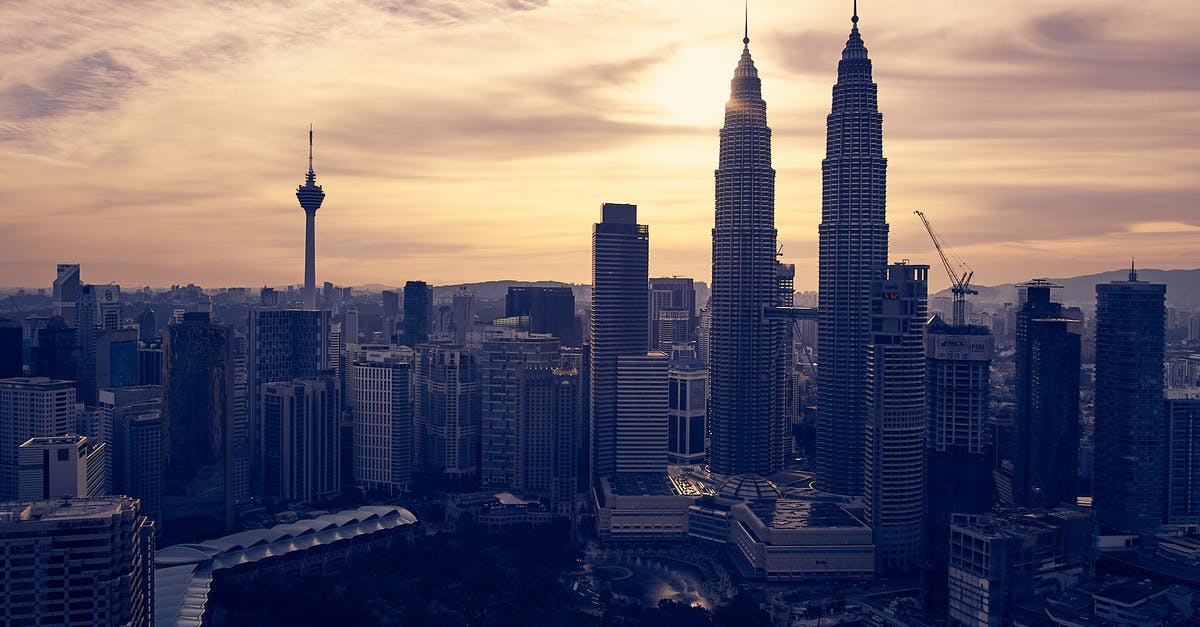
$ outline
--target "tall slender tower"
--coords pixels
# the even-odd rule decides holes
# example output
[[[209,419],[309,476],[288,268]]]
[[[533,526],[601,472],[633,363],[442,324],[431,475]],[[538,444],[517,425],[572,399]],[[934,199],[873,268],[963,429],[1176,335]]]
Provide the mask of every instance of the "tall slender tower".
[[[858,29],[858,16],[855,10],[853,25],[839,64],[831,112],[827,119],[827,154],[822,163],[822,221],[819,227],[818,397],[816,464],[818,485],[825,490],[847,494],[863,493],[863,455],[868,365],[867,346],[871,341],[871,282],[886,267],[888,228],[885,218],[886,161],[882,151],[882,118],[877,105],[877,85],[872,82],[872,65]]]
[[[315,184],[315,174],[312,164],[313,131],[310,124],[309,139],[309,167],[304,185],[298,187],[296,194],[298,200],[306,215],[305,273],[304,278],[303,296],[305,309],[316,309],[315,260],[315,214],[320,207],[325,196],[322,187]]]
[[[779,304],[774,217],[774,170],[771,166],[771,132],[766,123],[766,104],[761,96],[761,82],[749,51],[747,31],[742,53],[731,82],[731,96],[725,107],[725,123],[720,132],[720,160],[715,175],[715,225],[712,232],[713,242],[710,349],[710,468],[715,473],[731,475],[749,473],[766,475],[780,470],[784,461],[785,423],[781,399],[783,373],[777,364],[787,323],[764,317],[766,310]]]

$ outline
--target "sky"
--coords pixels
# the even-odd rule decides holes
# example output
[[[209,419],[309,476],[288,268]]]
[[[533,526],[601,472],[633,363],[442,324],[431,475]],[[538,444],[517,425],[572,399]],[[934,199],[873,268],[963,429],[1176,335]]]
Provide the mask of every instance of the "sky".
[[[723,108],[742,45],[743,5],[739,0],[315,0],[176,2],[132,0],[0,2],[0,285],[50,287],[56,262],[81,262],[83,282],[152,285],[252,286],[299,283],[303,273],[303,215],[294,194],[307,169],[308,126],[315,125],[315,171],[327,197],[317,216],[317,282],[399,285],[410,279],[442,284],[502,279],[590,282],[590,231],[604,201],[639,204],[639,221],[650,225],[650,274],[710,277],[713,180]],[[1010,0],[994,3],[861,0],[859,25],[873,62],[884,126],[891,258],[932,265],[931,288],[948,284],[915,210],[921,209],[982,285],[1084,274],[1129,265],[1165,269],[1200,268],[1200,4],[1151,0]],[[748,26],[773,133],[777,227],[785,261],[797,264],[797,289],[815,289],[824,132],[838,60],[849,30],[850,0],[754,0]]]

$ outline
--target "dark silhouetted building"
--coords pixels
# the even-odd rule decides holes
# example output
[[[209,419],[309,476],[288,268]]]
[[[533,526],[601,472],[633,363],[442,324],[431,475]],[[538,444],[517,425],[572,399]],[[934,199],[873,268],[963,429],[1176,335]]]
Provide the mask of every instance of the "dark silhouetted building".
[[[529,332],[551,334],[558,338],[563,346],[579,346],[581,341],[579,327],[575,314],[575,298],[571,287],[510,286],[506,298],[505,317],[529,316]]]
[[[517,418],[518,401],[517,372],[524,367],[554,367],[560,364],[559,339],[553,335],[512,332],[487,338],[482,343],[479,353],[482,391],[481,480],[485,486],[506,487],[516,485],[518,443]]]
[[[761,82],[749,51],[747,38],[731,83],[731,91],[720,136],[719,166],[715,173],[715,214],[712,263],[711,326],[709,341],[709,426],[712,441],[707,453],[712,472],[726,475],[751,474],[767,475],[782,469],[786,456],[785,368],[781,368],[780,356],[786,353],[787,322],[766,318],[766,309],[780,305],[774,215],[774,171],[771,164],[771,132],[766,123],[766,106],[761,93]]]
[[[53,315],[62,317],[68,326],[75,326],[76,304],[81,289],[80,264],[58,264],[56,268],[56,277],[52,285],[53,301]]]
[[[23,372],[23,326],[18,322],[4,318],[0,318],[0,379],[22,376]]]
[[[261,404],[263,411],[263,446],[264,494],[267,499],[279,503],[311,503],[330,500],[338,496],[341,488],[340,465],[340,396],[335,378],[330,375],[318,378],[266,383],[261,388]]]
[[[1200,525],[1200,389],[1167,391],[1166,414],[1168,425],[1166,506],[1166,523],[1174,525]]]
[[[1162,523],[1166,512],[1167,476],[1168,424],[1164,406],[1165,308],[1166,285],[1139,281],[1132,269],[1128,280],[1096,285],[1097,304],[1095,326],[1095,451],[1093,493],[1097,522],[1128,531],[1153,529]]]
[[[574,511],[577,480],[577,431],[581,406],[580,377],[575,369],[566,370],[535,365],[519,365],[515,374],[517,407],[514,429],[516,433],[514,488],[522,493],[540,498],[550,510],[561,516],[571,516]]]
[[[989,429],[990,403],[990,367],[994,348],[993,337],[986,327],[967,325],[951,326],[935,315],[926,327],[926,388],[929,417],[927,440],[927,523],[926,550],[929,567],[926,573],[926,587],[931,604],[930,609],[938,616],[945,616],[950,522],[952,513],[979,514],[990,510],[993,504],[993,483],[990,463],[992,452]]]
[[[99,390],[98,396],[101,419],[111,434],[111,460],[113,493],[127,495],[140,500],[142,513],[156,520],[160,518],[163,475],[164,436],[162,414],[162,388],[159,384]]]
[[[404,288],[404,304],[403,337],[402,344],[414,348],[428,340],[433,316],[433,288],[423,281],[407,281]]]
[[[645,356],[648,336],[648,227],[637,223],[637,205],[606,203],[602,205],[602,221],[592,227],[592,295],[590,323],[590,379],[592,460],[591,473],[593,480],[617,472],[617,424],[618,420],[617,373],[618,358],[624,356]]]
[[[397,329],[397,325],[400,319],[400,292],[391,290],[385,290],[381,292],[382,306],[382,324],[383,338],[385,342],[390,343],[397,341],[396,335]],[[353,343],[357,343],[357,338],[353,338],[348,342]]]
[[[872,340],[868,348],[868,381],[864,492],[868,518],[875,535],[877,573],[906,573],[921,568],[923,555],[925,478],[924,453],[928,414],[926,406],[924,328],[926,323],[928,266],[900,263],[886,267],[872,287]]]
[[[138,342],[136,329],[130,328],[100,332],[96,339],[96,358],[95,385],[97,390],[108,388],[134,386],[139,384],[140,380],[138,362]]]
[[[670,361],[668,372],[668,461],[677,464],[700,464],[704,461],[706,449],[706,433],[707,397],[706,390],[708,370],[704,363],[695,358],[683,357]]]
[[[417,348],[418,356],[416,379],[416,403],[419,431],[420,461],[428,471],[450,477],[473,475],[478,472],[481,422],[481,401],[479,367],[474,357],[465,348],[432,344],[422,344]]]
[[[1011,448],[1011,504],[1033,507],[1052,507],[1061,503],[1074,503],[1077,495],[1078,453],[1080,440],[1079,399],[1080,337],[1069,328],[1079,321],[1063,317],[1062,304],[1050,301],[1050,291],[1054,286],[1042,280],[1020,285],[1025,294],[1024,302],[1016,317],[1016,406],[1013,422],[1013,442]]]
[[[822,219],[819,232],[818,408],[816,422],[816,478],[822,489],[845,494],[860,494],[863,490],[863,453],[867,387],[867,347],[871,341],[871,283],[887,263],[888,231],[885,212],[887,163],[882,150],[882,117],[877,104],[877,85],[872,82],[872,65],[858,29],[856,16],[838,68],[838,81],[833,90],[833,105],[827,120],[826,156],[822,163]]]
[[[228,325],[211,323],[206,313],[186,313],[181,323],[168,325],[164,339],[163,411],[164,433],[164,478],[162,499],[164,544],[217,537],[230,531],[234,522],[235,433],[234,428],[234,364],[233,331]]]

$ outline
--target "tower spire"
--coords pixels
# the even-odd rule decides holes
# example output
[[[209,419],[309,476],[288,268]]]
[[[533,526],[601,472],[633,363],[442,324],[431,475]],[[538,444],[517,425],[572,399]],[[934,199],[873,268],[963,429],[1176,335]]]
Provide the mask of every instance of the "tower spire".
[[[744,33],[743,44],[747,46],[749,42],[748,31],[748,0],[745,0],[744,9]]]
[[[308,157],[309,163],[309,172],[313,171],[313,126],[310,122],[309,139],[309,153]]]
[[[1131,257],[1131,264],[1129,276],[1129,281],[1133,282],[1137,281],[1137,275],[1134,258]]]
[[[853,11],[851,20],[854,28],[856,29],[859,18],[857,12],[857,0],[853,0]]]

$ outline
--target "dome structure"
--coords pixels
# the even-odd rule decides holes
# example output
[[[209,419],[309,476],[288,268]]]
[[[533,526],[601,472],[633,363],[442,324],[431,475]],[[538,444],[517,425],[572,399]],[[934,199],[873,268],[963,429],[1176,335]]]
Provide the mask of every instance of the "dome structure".
[[[723,482],[718,489],[718,493],[721,497],[749,502],[765,500],[777,500],[782,498],[782,493],[776,485],[764,477],[754,474],[742,474],[731,477]]]

